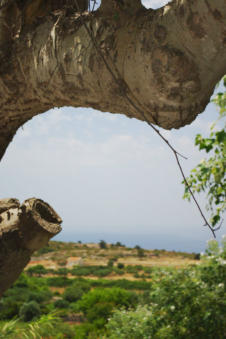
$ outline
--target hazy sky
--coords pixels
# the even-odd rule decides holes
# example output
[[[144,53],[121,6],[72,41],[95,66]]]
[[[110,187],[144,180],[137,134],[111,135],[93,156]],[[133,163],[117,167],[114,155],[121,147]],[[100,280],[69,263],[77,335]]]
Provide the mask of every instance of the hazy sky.
[[[150,238],[156,234],[162,237],[164,246],[159,245],[155,247],[166,247],[168,235],[175,239],[175,248],[179,248],[178,239],[184,244],[191,243],[197,241],[205,246],[205,241],[211,238],[210,232],[202,226],[203,222],[194,204],[182,200],[183,190],[181,183],[182,179],[175,161],[174,156],[158,136],[154,134],[150,127],[143,122],[117,114],[101,113],[91,109],[60,108],[52,110],[36,117],[24,125],[18,132],[8,149],[0,165],[0,191],[1,197],[16,197],[22,201],[27,198],[35,196],[43,199],[51,204],[63,219],[63,231],[58,238],[67,239],[73,234],[73,240],[78,240],[77,234],[82,233],[118,233],[131,235],[140,234]],[[181,161],[186,172],[197,164],[205,155],[193,146],[196,133],[208,135],[210,125],[218,117],[214,105],[210,104],[205,112],[199,116],[192,124],[179,130],[163,131],[164,134],[177,149],[188,157],[187,161]],[[160,4],[160,1],[145,1],[146,4]],[[200,197],[199,201],[204,208],[205,199]],[[219,235],[225,233],[225,224]]]

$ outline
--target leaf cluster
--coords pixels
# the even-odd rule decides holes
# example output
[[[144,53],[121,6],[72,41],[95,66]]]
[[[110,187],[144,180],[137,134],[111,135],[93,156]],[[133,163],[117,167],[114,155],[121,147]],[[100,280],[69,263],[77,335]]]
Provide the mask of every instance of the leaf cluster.
[[[195,137],[195,145],[199,147],[199,150],[202,150],[211,155],[207,158],[202,160],[193,170],[192,168],[190,175],[187,179],[189,187],[183,182],[185,185],[184,198],[190,201],[191,197],[189,190],[189,188],[194,192],[200,193],[201,192],[205,192],[207,196],[207,203],[206,208],[211,211],[211,221],[212,226],[216,226],[219,222],[223,213],[226,209],[226,179],[225,175],[226,171],[226,138],[225,123],[222,129],[216,130],[216,124],[213,124],[208,139],[199,134]],[[223,119],[226,115],[226,92],[222,93],[218,93],[213,101],[219,108],[220,119]],[[226,88],[226,75],[223,80]]]

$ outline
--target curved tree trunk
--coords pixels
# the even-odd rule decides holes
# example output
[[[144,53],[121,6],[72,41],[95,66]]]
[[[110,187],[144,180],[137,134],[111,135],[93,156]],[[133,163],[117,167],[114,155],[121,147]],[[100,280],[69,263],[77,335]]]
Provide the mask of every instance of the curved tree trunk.
[[[6,289],[10,287],[12,283],[16,280],[29,261],[32,254],[35,251],[46,245],[51,238],[61,231],[61,219],[53,209],[45,202],[39,199],[32,198],[27,200],[21,205],[17,199],[4,199],[0,200],[0,298]]]
[[[94,13],[76,13],[75,8],[51,11],[43,15],[38,15],[26,25],[23,15],[23,10],[18,9],[3,11],[0,20],[0,27],[7,27],[3,24],[8,21],[7,32],[2,29],[0,40],[1,49],[0,76],[0,159],[19,127],[34,116],[51,108],[64,106],[91,107],[104,112],[121,113],[144,121],[144,116],[131,105],[127,97],[135,101],[149,121],[167,129],[178,128],[192,122],[198,114],[204,110],[217,83],[226,71],[226,9],[225,0],[175,0],[159,10],[147,10],[141,4],[140,0],[102,0],[101,7]],[[101,53],[97,52],[95,44],[99,46]],[[9,30],[9,22],[14,22]],[[91,32],[91,37],[87,30],[87,26]],[[106,62],[111,71],[107,69]]]

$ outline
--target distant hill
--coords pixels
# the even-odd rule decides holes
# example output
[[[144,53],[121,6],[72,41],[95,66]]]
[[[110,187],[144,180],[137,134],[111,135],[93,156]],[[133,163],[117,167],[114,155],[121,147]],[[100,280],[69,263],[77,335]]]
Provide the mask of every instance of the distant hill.
[[[146,250],[137,245],[133,248],[127,247],[119,242],[111,244],[107,243],[103,240],[98,243],[91,243],[50,241],[49,245],[36,252],[32,258],[26,269],[32,272],[31,267],[41,265],[46,269],[45,274],[55,274],[71,276],[88,277],[106,277],[111,279],[124,278],[129,279],[150,278],[150,274],[153,269],[158,267],[173,268],[178,268],[197,263],[199,259],[199,254],[173,251],[159,250]]]

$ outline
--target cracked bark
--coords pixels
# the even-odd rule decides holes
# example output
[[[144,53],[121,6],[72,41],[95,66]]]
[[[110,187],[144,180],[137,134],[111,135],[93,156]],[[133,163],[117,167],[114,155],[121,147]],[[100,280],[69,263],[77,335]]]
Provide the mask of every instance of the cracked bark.
[[[96,50],[83,24],[85,20],[112,69],[119,71],[121,77],[125,79],[134,96],[136,97],[149,120],[166,129],[178,128],[192,122],[198,114],[204,110],[217,83],[226,72],[226,11],[225,0],[217,0],[213,1],[175,0],[159,10],[146,10],[138,0],[133,2],[126,0],[103,0],[100,9],[93,13],[82,13],[83,17],[73,9],[52,11],[43,16],[38,16],[28,25],[22,26],[21,13],[19,9],[13,11],[14,22],[10,13],[1,11],[0,28],[4,27],[4,21],[13,22],[10,32],[3,34],[1,29],[0,40],[1,50],[0,79],[0,160],[19,127],[33,117],[54,107],[70,106],[77,107],[91,107],[104,112],[121,113],[134,118],[144,120],[125,99],[122,83],[115,82]]]
[[[0,298],[5,290],[9,288],[18,277],[29,261],[33,252],[46,245],[51,238],[61,231],[61,219],[50,205],[39,199],[32,198],[27,200],[21,205],[17,199],[4,199],[0,200]]]

